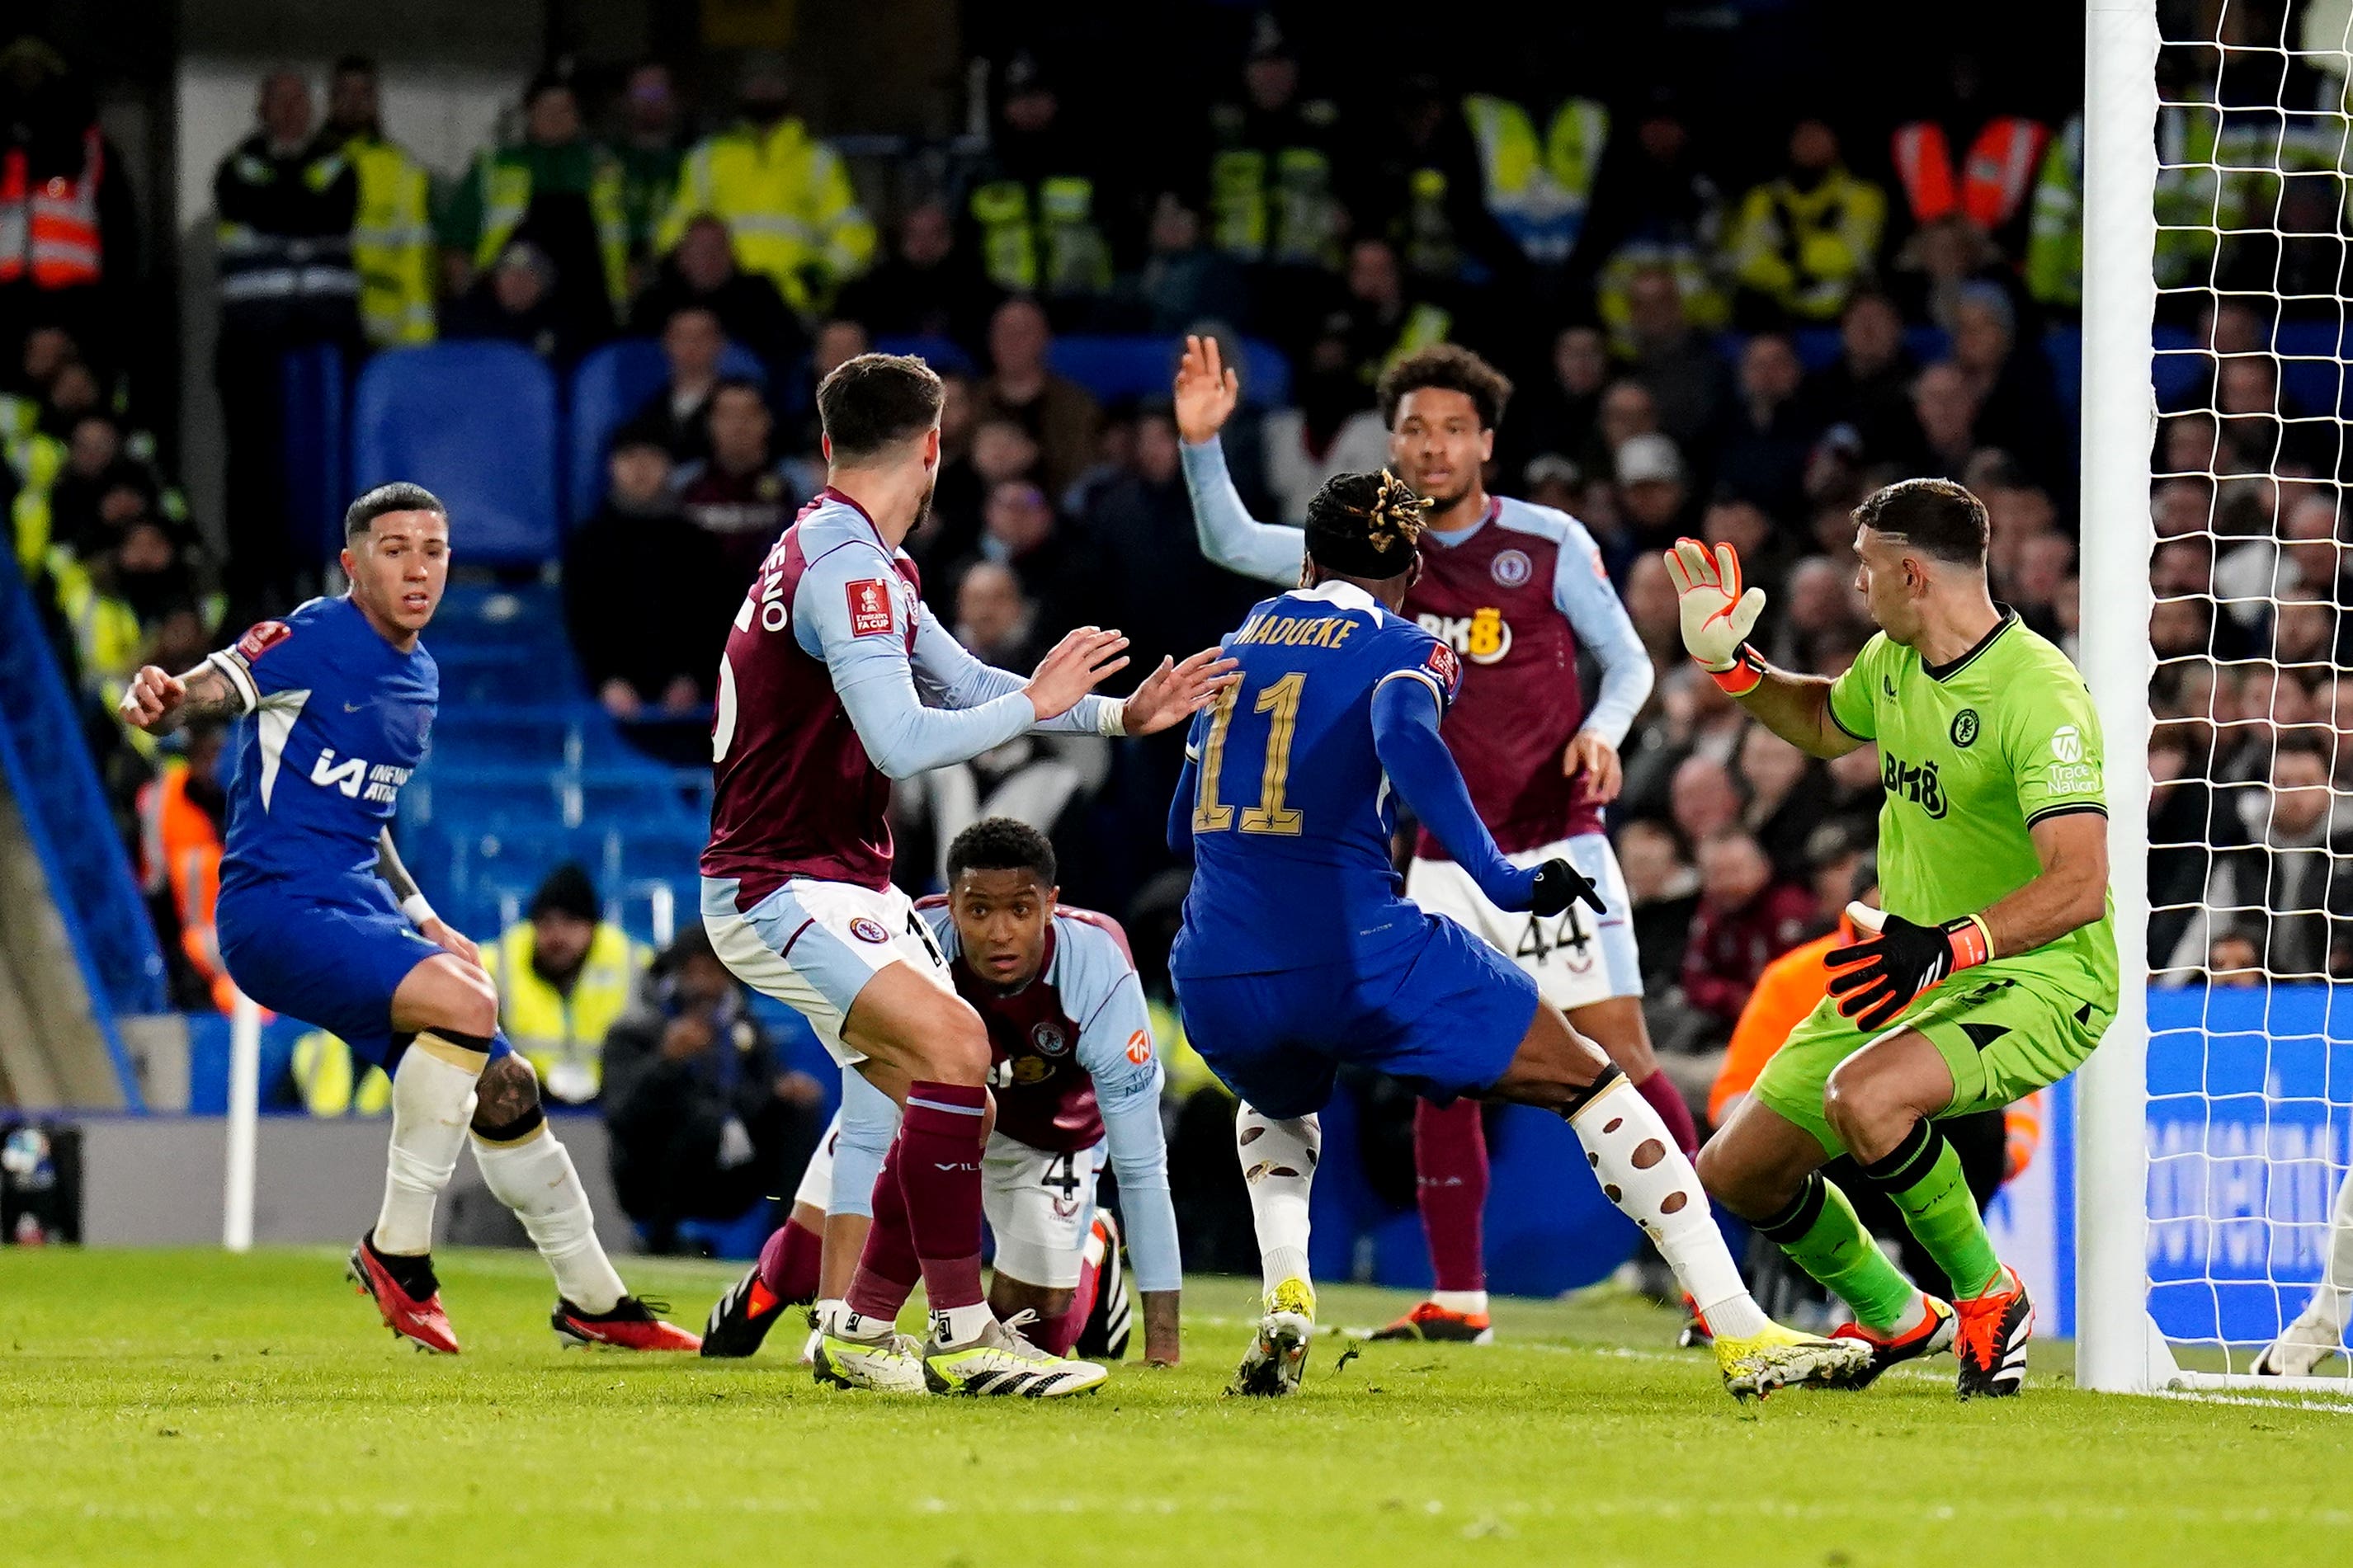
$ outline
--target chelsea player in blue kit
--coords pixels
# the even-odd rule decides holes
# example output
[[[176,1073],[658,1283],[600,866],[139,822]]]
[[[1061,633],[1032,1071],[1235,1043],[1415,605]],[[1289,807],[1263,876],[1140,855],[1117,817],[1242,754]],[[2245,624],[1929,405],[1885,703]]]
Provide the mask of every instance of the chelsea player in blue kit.
[[[1317,1118],[1343,1063],[1379,1068],[1440,1101],[1469,1095],[1535,1105],[1567,1118],[1609,1198],[1647,1233],[1716,1331],[1715,1347],[1728,1391],[1742,1398],[1803,1383],[1832,1386],[1859,1375],[1869,1357],[1849,1343],[1801,1335],[1766,1318],[1743,1286],[1692,1166],[1656,1112],[1602,1052],[1539,997],[1535,981],[1489,944],[1403,897],[1388,852],[1400,795],[1497,908],[1548,915],[1599,894],[1565,859],[1521,868],[1504,859],[1480,818],[1438,728],[1461,677],[1453,650],[1398,612],[1420,567],[1417,545],[1426,503],[1384,472],[1336,476],[1310,504],[1303,587],[1259,605],[1224,645],[1241,679],[1195,720],[1168,829],[1171,847],[1197,862],[1170,966],[1187,1036],[1239,1100],[1236,1139],[1256,1222],[1266,1289],[1265,1313],[1232,1386],[1236,1394],[1284,1394],[1297,1387],[1314,1322],[1307,1256],[1309,1189],[1321,1146]]]
[[[402,786],[423,761],[438,698],[438,668],[418,641],[447,585],[449,528],[446,507],[420,486],[392,483],[360,496],[347,510],[341,564],[352,585],[347,596],[311,600],[282,621],[265,621],[181,678],[152,666],[138,670],[118,707],[124,721],[156,734],[186,721],[252,716],[239,741],[216,920],[223,959],[234,982],[260,1005],[328,1029],[391,1074],[393,1120],[385,1194],[377,1223],[351,1253],[350,1273],[396,1334],[440,1352],[458,1351],[428,1257],[434,1208],[470,1136],[486,1184],[517,1215],[555,1275],[560,1295],[551,1323],[568,1342],[691,1352],[700,1342],[628,1293],[596,1239],[590,1205],[569,1156],[545,1122],[533,1070],[499,1032],[497,993],[473,943],[436,917],[395,853],[389,831]]]

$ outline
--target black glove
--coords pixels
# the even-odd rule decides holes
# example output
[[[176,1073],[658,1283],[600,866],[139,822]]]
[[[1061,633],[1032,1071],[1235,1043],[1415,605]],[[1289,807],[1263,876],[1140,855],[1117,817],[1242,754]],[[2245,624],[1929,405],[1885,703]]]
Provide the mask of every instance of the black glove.
[[[1546,862],[1535,870],[1529,911],[1538,916],[1553,916],[1567,910],[1574,900],[1581,899],[1598,914],[1606,913],[1606,908],[1595,884],[1564,859],[1555,858]]]
[[[1865,1030],[1876,1030],[1892,1022],[1915,996],[1957,971],[1982,963],[1991,956],[1989,940],[1982,922],[1966,915],[1939,926],[1925,926],[1859,903],[1850,904],[1847,913],[1863,934],[1853,945],[1835,949],[1825,954],[1824,963],[1831,972],[1827,990],[1839,1000],[1838,1011]]]

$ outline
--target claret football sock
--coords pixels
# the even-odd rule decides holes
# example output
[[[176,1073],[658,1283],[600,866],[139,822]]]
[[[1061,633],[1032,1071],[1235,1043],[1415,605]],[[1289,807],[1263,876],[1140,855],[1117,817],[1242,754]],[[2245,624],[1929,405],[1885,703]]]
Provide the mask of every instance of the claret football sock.
[[[818,1287],[823,1238],[790,1217],[767,1238],[757,1261],[761,1283],[777,1301],[797,1305],[815,1299]]]
[[[1958,1301],[1980,1295],[2000,1278],[2000,1264],[1957,1152],[1934,1122],[1923,1117],[1885,1157],[1863,1166],[1864,1177],[1886,1194],[1903,1214],[1909,1229],[1945,1272]]]
[[[1413,1121],[1418,1205],[1432,1264],[1436,1289],[1442,1295],[1480,1298],[1479,1305],[1451,1310],[1484,1311],[1482,1208],[1489,1190],[1489,1163],[1478,1101],[1459,1100],[1442,1108],[1426,1100],[1418,1102]]]
[[[844,1299],[848,1312],[889,1331],[922,1274],[909,1226],[906,1198],[899,1175],[903,1155],[903,1138],[894,1136],[872,1191],[871,1222],[856,1269]]]
[[[962,1344],[976,1339],[990,1319],[981,1282],[982,1218],[982,1160],[988,1094],[983,1086],[920,1081],[910,1085],[901,1131],[901,1179],[913,1240],[939,1341],[944,1344]]]
[[[563,1300],[591,1316],[611,1310],[627,1292],[596,1237],[593,1211],[572,1158],[535,1108],[514,1125],[475,1135],[473,1144],[478,1164],[492,1194],[516,1215],[554,1275]]]
[[[372,1241],[379,1255],[418,1256],[430,1251],[437,1196],[449,1183],[465,1143],[475,1099],[475,1086],[489,1058],[428,1034],[418,1035],[396,1065],[392,1082],[392,1125],[385,1195]]]
[[[1314,1114],[1289,1120],[1270,1119],[1244,1102],[1237,1110],[1237,1147],[1251,1205],[1266,1289],[1272,1290],[1289,1279],[1309,1279],[1309,1195],[1321,1146],[1320,1122]]]
[[[1634,1087],[1658,1114],[1674,1138],[1678,1147],[1688,1156],[1695,1155],[1698,1148],[1697,1129],[1691,1111],[1680,1090],[1663,1069],[1657,1069]]]
[[[1693,1166],[1657,1112],[1634,1085],[1616,1072],[1567,1117],[1608,1198],[1644,1230],[1716,1335],[1739,1340],[1760,1332],[1768,1321],[1751,1298],[1726,1247]]]
[[[1882,1335],[1901,1333],[1915,1326],[1924,1307],[1919,1291],[1899,1271],[1863,1226],[1845,1194],[1817,1171],[1809,1174],[1797,1197],[1781,1212],[1755,1222],[1757,1232],[1775,1243],[1811,1277],[1849,1305],[1862,1326]]]

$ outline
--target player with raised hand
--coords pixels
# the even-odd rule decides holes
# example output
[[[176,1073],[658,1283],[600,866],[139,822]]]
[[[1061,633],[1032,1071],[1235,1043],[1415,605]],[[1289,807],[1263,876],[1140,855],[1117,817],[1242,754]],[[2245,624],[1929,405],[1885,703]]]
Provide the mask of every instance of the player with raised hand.
[[[438,668],[419,640],[445,589],[451,541],[447,508],[422,487],[402,483],[370,489],[348,508],[341,564],[352,586],[345,596],[310,600],[282,622],[265,621],[181,678],[152,666],[138,670],[119,705],[123,721],[155,734],[189,721],[253,716],[239,740],[216,917],[221,956],[237,985],[261,1005],[330,1030],[391,1075],[392,1124],[385,1193],[376,1224],[351,1252],[349,1272],[396,1334],[434,1352],[458,1351],[430,1260],[433,1212],[469,1138],[490,1191],[517,1215],[559,1284],[552,1326],[569,1343],[691,1352],[699,1342],[627,1291],[598,1242],[587,1197],[569,1155],[544,1119],[534,1073],[499,1031],[497,993],[473,943],[439,921],[401,863],[388,832],[402,786],[423,760],[438,699]]]
[[[1497,908],[1430,831],[1419,835],[1406,890],[1425,908],[1448,914],[1517,962],[1583,1035],[1601,1044],[1666,1123],[1687,1155],[1697,1148],[1692,1115],[1652,1055],[1641,1010],[1642,986],[1627,891],[1601,820],[1622,782],[1618,748],[1652,687],[1653,668],[1586,529],[1567,514],[1485,491],[1483,472],[1511,388],[1507,379],[1470,351],[1445,344],[1405,357],[1382,375],[1378,394],[1390,433],[1390,470],[1431,504],[1420,540],[1421,573],[1408,590],[1403,610],[1462,659],[1461,691],[1442,729],[1486,829],[1515,866],[1566,858],[1600,889],[1599,915],[1574,907],[1549,918]],[[1477,1106],[1419,1106],[1415,1127],[1419,1202],[1438,1289],[1376,1337],[1489,1341],[1481,1226],[1489,1172]],[[1213,338],[1188,338],[1174,393],[1185,470],[1204,553],[1225,567],[1285,587],[1301,580],[1301,531],[1252,521],[1230,481],[1218,436],[1240,392]],[[1594,654],[1602,673],[1589,712],[1577,677],[1579,647]]]
[[[2007,1105],[2067,1075],[2095,1047],[2116,1005],[2119,969],[2110,913],[2101,734],[2087,689],[2064,655],[1989,597],[1987,512],[1974,494],[1945,479],[1912,479],[1880,489],[1856,509],[1857,584],[1880,631],[1837,679],[1778,671],[1746,640],[1766,603],[1761,589],[1744,588],[1735,552],[1683,539],[1668,556],[1690,654],[1759,721],[1810,753],[1829,759],[1876,742],[1883,787],[1878,853],[1884,913],[1856,903],[1848,912],[1869,935],[1828,955],[1831,995],[1791,1036],[1698,1163],[1705,1184],[1857,1313],[1839,1333],[1873,1348],[1872,1377],[1891,1364],[1952,1346],[1960,1396],[2015,1394],[2022,1384],[2033,1310],[2020,1277],[1999,1260],[1939,1119]],[[1928,1298],[1897,1272],[1818,1167],[1843,1151],[1889,1195],[1957,1292],[1952,1304]]]
[[[948,894],[916,904],[948,959],[956,991],[986,1021],[994,1060],[990,1079],[997,1117],[984,1162],[984,1209],[997,1243],[988,1302],[1003,1321],[1027,1311],[1037,1320],[1026,1337],[1053,1355],[1072,1351],[1105,1280],[1118,1289],[1115,1229],[1096,1230],[1094,1184],[1106,1158],[1114,1170],[1131,1240],[1149,1365],[1177,1363],[1181,1264],[1158,1106],[1162,1079],[1143,992],[1121,927],[1107,916],[1060,905],[1056,854],[1042,833],[1012,818],[994,817],[965,827],[948,847]],[[898,1116],[885,1098],[850,1094],[812,1158],[793,1199],[801,1236],[781,1227],[752,1269],[715,1306],[702,1348],[706,1356],[749,1356],[786,1306],[812,1300],[822,1287],[813,1234],[828,1213],[861,1213],[863,1193],[836,1190],[837,1171],[854,1183],[856,1163],[841,1152],[886,1147]]]
[[[970,758],[1032,730],[1145,735],[1188,719],[1231,682],[1215,650],[1160,664],[1124,702],[1091,693],[1126,663],[1119,633],[1084,626],[1066,637],[1027,680],[975,660],[922,604],[914,565],[900,546],[928,512],[940,464],[941,381],[917,358],[865,353],[837,366],[817,390],[829,483],[766,556],[733,623],[720,668],[714,722],[712,837],[702,857],[702,913],[718,955],[741,980],[803,1013],[832,1055],[901,1105],[904,1116],[874,1188],[873,1219],[843,1304],[821,1324],[817,1375],[851,1387],[1043,1396],[1085,1392],[1108,1375],[1101,1366],[1054,1359],[998,1322],[981,1291],[982,1168],[990,1120],[988,1034],[978,1014],[957,995],[932,931],[890,879],[892,839],[885,814],[892,781]],[[894,1320],[921,1275],[931,1310],[928,1344],[896,1334]]]
[[[1871,1360],[1868,1346],[1807,1337],[1768,1321],[1746,1292],[1693,1171],[1662,1119],[1617,1067],[1540,995],[1536,983],[1491,944],[1403,896],[1388,852],[1400,796],[1497,909],[1556,917],[1575,897],[1599,906],[1595,887],[1565,858],[1515,866],[1497,849],[1439,731],[1461,683],[1453,649],[1398,614],[1423,565],[1418,541],[1426,502],[1385,472],[1335,477],[1310,508],[1303,585],[1257,605],[1225,645],[1242,678],[1194,722],[1168,830],[1171,847],[1197,862],[1170,966],[1187,1037],[1239,1100],[1237,1142],[1256,1222],[1266,1289],[1264,1318],[1233,1384],[1235,1393],[1281,1395],[1297,1387],[1313,1328],[1314,1296],[1307,1265],[1308,1195],[1321,1144],[1317,1117],[1344,1063],[1386,1071],[1435,1099],[1496,1098],[1551,1110],[1568,1120],[1609,1198],[1646,1231],[1710,1321],[1726,1387],[1739,1397],[1858,1375]]]

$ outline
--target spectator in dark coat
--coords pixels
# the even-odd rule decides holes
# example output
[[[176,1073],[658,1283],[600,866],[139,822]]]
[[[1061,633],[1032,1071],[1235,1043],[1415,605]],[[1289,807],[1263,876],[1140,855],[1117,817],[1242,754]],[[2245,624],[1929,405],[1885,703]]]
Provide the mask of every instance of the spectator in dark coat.
[[[555,292],[556,274],[546,255],[528,241],[516,240],[501,252],[498,265],[443,311],[442,329],[446,338],[508,341],[522,345],[560,373],[571,366],[586,345],[575,313],[563,307]]]
[[[676,463],[696,461],[709,456],[708,419],[711,401],[721,379],[720,364],[728,342],[717,313],[704,305],[681,305],[663,319],[660,340],[669,372],[665,385],[636,411],[628,423],[629,435],[651,439],[663,446]]]
[[[566,551],[564,584],[567,621],[574,647],[592,689],[616,720],[636,721],[651,707],[676,717],[709,704],[728,622],[742,596],[714,537],[682,519],[668,487],[672,468],[667,451],[648,436],[625,434],[617,440],[608,461],[609,489],[599,510],[573,533]]]
[[[1911,422],[1909,387],[1919,367],[1905,344],[1903,321],[1894,303],[1883,293],[1865,289],[1851,299],[1841,317],[1839,358],[1807,377],[1802,393],[1811,422],[1818,427],[1843,425],[1851,426],[1869,451],[1877,456],[1887,452]]]
[[[1702,847],[1699,856],[1701,894],[1684,957],[1682,983],[1685,999],[1725,1036],[1737,1019],[1766,965],[1806,938],[1813,912],[1813,897],[1804,885],[1775,880],[1773,866],[1755,838],[1743,830],[1721,830]]]
[[[1781,333],[1764,332],[1750,338],[1740,357],[1736,395],[1728,400],[1715,435],[1715,476],[1718,484],[1752,498],[1777,520],[1792,521],[1802,512],[1804,476],[1815,427],[1799,395],[1803,369],[1792,342]]]
[[[782,376],[807,350],[808,336],[769,278],[737,267],[725,222],[712,215],[693,218],[648,288],[639,294],[630,311],[631,327],[643,335],[666,335],[669,321],[681,310],[709,310],[722,334],[761,358],[772,379]]]
[[[716,956],[701,921],[690,921],[655,963],[638,1003],[610,1030],[604,1044],[604,1113],[611,1140],[613,1177],[621,1206],[643,1231],[649,1252],[679,1251],[679,1226],[689,1219],[733,1220],[771,1194],[787,1191],[816,1137],[823,1092],[814,1078],[784,1068],[776,1043],[748,1012],[745,991]]]
[[[836,302],[836,314],[861,322],[870,333],[879,336],[934,336],[946,338],[977,358],[984,348],[989,317],[1002,298],[971,256],[958,249],[956,226],[944,206],[934,201],[912,207],[900,223],[895,247],[889,258],[844,287]]]
[[[1190,500],[1183,479],[1176,426],[1166,404],[1148,405],[1137,416],[1134,468],[1097,489],[1082,529],[1104,569],[1100,579],[1110,602],[1097,613],[1104,625],[1116,625],[1130,637],[1132,668],[1149,671],[1164,655],[1180,659],[1215,643],[1266,590],[1207,563],[1193,539]]]

